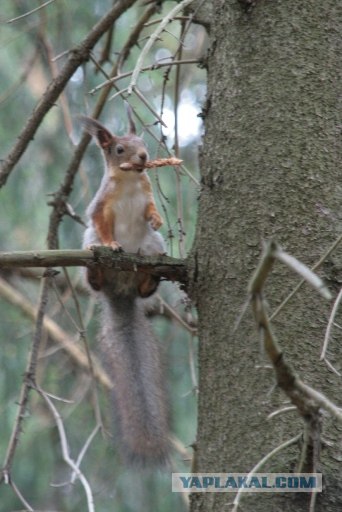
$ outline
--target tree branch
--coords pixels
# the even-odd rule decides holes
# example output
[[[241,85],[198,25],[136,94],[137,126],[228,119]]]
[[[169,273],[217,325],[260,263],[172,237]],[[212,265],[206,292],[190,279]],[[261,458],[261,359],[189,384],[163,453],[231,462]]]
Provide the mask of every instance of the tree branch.
[[[108,268],[114,268],[118,270],[129,271],[139,271],[156,275],[172,281],[178,281],[184,285],[188,282],[186,260],[174,258],[165,255],[155,256],[142,256],[135,254],[120,252],[113,252],[111,248],[99,246],[91,250],[54,250],[32,251],[0,252],[0,268],[31,267],[80,266],[91,267],[95,265],[102,265]]]
[[[25,125],[22,131],[17,138],[17,142],[1,165],[0,172],[0,188],[5,184],[10,173],[26,149],[29,143],[32,139],[46,113],[50,110],[71,77],[79,66],[89,58],[90,52],[100,38],[112,25],[136,0],[119,0],[92,29],[80,44],[70,50],[67,60],[57,77],[51,81],[42,97],[32,112]]]

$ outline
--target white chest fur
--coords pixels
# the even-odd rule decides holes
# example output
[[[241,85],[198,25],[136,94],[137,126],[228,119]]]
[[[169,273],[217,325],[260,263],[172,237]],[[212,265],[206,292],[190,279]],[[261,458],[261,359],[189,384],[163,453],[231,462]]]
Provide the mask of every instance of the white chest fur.
[[[152,231],[148,221],[145,219],[145,215],[148,198],[145,191],[143,189],[141,180],[129,179],[120,184],[120,193],[113,203],[113,209],[115,217],[114,239],[120,244],[125,251],[130,252],[137,252],[142,246],[147,235]]]

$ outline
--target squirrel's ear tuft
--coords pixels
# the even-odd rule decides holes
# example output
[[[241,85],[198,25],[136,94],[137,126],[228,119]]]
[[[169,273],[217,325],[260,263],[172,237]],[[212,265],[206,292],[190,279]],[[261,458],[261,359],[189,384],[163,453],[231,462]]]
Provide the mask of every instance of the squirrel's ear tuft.
[[[129,134],[131,134],[135,135],[136,133],[136,129],[135,124],[133,120],[133,114],[131,106],[125,100],[125,105],[128,119],[129,125]]]
[[[94,137],[98,145],[103,149],[107,149],[112,142],[114,138],[110,131],[105,128],[101,123],[96,120],[86,116],[80,115],[78,118],[84,127],[87,132]]]

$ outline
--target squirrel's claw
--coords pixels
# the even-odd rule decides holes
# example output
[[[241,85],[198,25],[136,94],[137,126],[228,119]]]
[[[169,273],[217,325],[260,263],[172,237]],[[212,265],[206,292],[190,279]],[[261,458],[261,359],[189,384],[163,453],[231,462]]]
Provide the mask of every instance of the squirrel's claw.
[[[123,252],[123,250],[121,246],[118,242],[114,241],[113,241],[108,244],[109,248],[110,246],[112,250],[116,252]]]

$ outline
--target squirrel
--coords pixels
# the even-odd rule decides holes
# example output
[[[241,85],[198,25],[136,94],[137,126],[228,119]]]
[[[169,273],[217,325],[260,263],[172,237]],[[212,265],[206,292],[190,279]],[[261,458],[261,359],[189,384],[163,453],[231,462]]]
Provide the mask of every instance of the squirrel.
[[[114,420],[118,449],[126,463],[135,466],[164,466],[168,464],[170,451],[168,402],[159,346],[153,335],[150,324],[145,315],[144,299],[152,295],[158,287],[159,278],[142,272],[124,271],[107,268],[92,267],[86,270],[86,277],[91,289],[95,291],[101,308],[99,346],[104,366],[113,383],[111,398],[114,411]],[[88,133],[93,136],[104,157],[105,171],[99,188],[87,209],[89,222],[84,234],[83,248],[91,248],[98,245],[110,246],[114,251],[123,251],[145,255],[166,254],[165,244],[161,234],[157,232],[163,221],[156,208],[151,184],[144,167],[148,159],[148,153],[144,141],[136,135],[131,109],[127,106],[129,133],[124,136],[114,135],[98,121],[88,117],[80,116],[83,125]],[[123,170],[119,167],[123,163],[133,164],[134,170]]]

